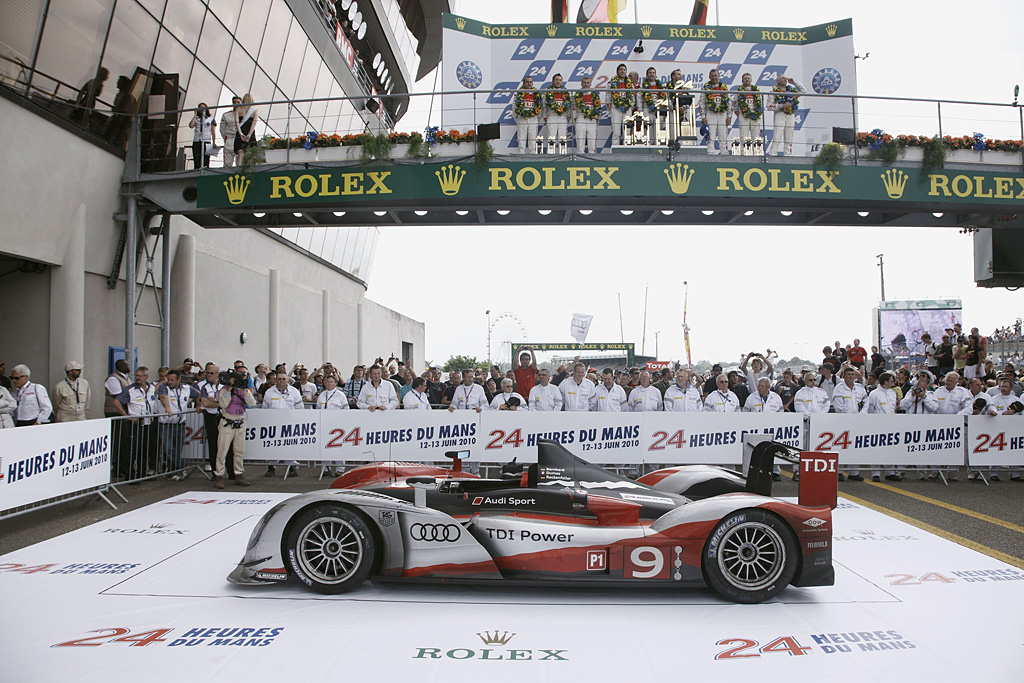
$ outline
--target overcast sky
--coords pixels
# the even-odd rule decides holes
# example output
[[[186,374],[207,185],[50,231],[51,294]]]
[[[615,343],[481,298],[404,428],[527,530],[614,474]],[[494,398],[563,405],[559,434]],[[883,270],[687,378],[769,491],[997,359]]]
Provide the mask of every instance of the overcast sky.
[[[881,294],[876,254],[884,253],[886,299],[962,298],[965,327],[978,326],[984,335],[1024,314],[1024,293],[979,288],[974,284],[972,239],[953,229],[718,227],[663,226],[561,227],[382,228],[367,296],[426,324],[426,359],[440,364],[456,353],[486,358],[488,315],[514,314],[534,342],[569,342],[569,320],[575,311],[595,315],[588,341],[620,341],[618,294],[622,300],[624,336],[653,355],[656,341],[660,359],[684,359],[681,328],[684,280],[689,282],[689,308],[693,360],[732,360],[751,350],[776,349],[782,357],[818,358],[822,346],[859,337],[866,347],[872,334],[872,312]],[[955,6],[956,14],[933,2],[828,2],[801,0],[773,3],[738,0],[720,3],[720,24],[801,27],[852,17],[856,52],[871,55],[858,63],[859,94],[1009,103],[1015,82],[1024,81],[1024,50],[1020,36],[1021,6],[1007,0]],[[943,106],[943,131],[955,135],[981,132],[990,137],[1021,137],[1015,111]],[[480,0],[462,0],[459,13],[489,23],[542,23],[550,21],[549,0],[520,0],[511,4]],[[901,120],[887,107],[861,106],[860,131],[881,127],[892,133],[933,134],[936,124],[930,107],[916,107]],[[641,0],[637,6],[641,23],[685,24],[693,5],[687,0]],[[586,287],[566,284],[558,274],[565,259],[576,259],[592,274]],[[422,129],[427,117],[416,109],[398,124],[398,130]],[[642,334],[645,285],[649,285],[645,342]],[[502,321],[494,332],[508,336],[513,327]],[[619,23],[633,23],[631,1]],[[432,75],[417,85],[419,91],[432,90]],[[708,23],[715,23],[715,4],[712,0]],[[580,0],[570,0],[570,15],[575,13]],[[501,338],[491,342],[496,353]]]

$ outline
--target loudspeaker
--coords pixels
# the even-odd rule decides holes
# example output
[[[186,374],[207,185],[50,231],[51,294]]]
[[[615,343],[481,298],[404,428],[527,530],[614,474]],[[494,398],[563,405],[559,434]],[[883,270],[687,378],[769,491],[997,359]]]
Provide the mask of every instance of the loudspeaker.
[[[852,145],[856,143],[856,135],[853,128],[833,127],[832,130],[832,142],[848,145]]]
[[[380,103],[373,99],[369,99],[364,102],[364,108],[372,113],[376,113],[379,109]]]
[[[496,123],[490,123],[488,124],[479,124],[477,127],[477,134],[478,140],[482,141],[500,139],[500,124]]]
[[[1020,248],[1024,241],[1024,229],[1016,228],[980,228],[974,235],[975,280],[978,287],[1017,287],[1024,286],[1024,253]]]

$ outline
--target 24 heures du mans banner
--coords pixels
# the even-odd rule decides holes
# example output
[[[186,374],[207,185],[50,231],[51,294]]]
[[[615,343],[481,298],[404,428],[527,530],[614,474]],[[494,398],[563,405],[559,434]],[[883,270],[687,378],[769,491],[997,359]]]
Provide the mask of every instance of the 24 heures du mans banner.
[[[537,156],[518,162],[499,162],[478,170],[470,160],[432,164],[407,164],[331,167],[209,175],[198,178],[197,208],[238,208],[384,206],[407,201],[479,200],[496,199],[519,203],[541,198],[605,197],[677,199],[684,205],[688,200],[756,198],[806,202],[817,200],[828,203],[857,201],[926,204],[930,207],[976,205],[1016,211],[1024,197],[1024,173],[983,170],[943,170],[926,176],[919,168],[842,167],[838,172],[811,165],[777,165],[756,163],[659,161],[549,161]]]

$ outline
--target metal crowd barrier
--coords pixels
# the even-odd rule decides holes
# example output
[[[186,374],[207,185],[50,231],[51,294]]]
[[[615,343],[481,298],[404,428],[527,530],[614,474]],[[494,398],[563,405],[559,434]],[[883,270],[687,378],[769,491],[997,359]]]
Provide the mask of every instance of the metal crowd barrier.
[[[111,419],[111,485],[136,484],[148,479],[190,475],[197,469],[205,474],[203,465],[210,463],[203,410],[181,412],[173,417],[184,419],[175,423],[161,422],[159,418],[167,415],[155,415],[139,417],[116,417]]]

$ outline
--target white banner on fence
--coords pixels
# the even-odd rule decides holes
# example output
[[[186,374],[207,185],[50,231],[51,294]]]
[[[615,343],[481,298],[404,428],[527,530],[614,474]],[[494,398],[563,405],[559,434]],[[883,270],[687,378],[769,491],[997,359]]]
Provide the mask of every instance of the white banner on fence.
[[[691,413],[651,412],[643,414],[643,462],[666,464],[739,464],[742,459],[742,438],[744,433],[769,434],[777,441],[799,448],[803,448],[803,416],[796,413]]]
[[[632,413],[526,412],[486,411],[481,414],[481,449],[477,458],[483,461],[506,462],[517,456],[519,462],[537,462],[537,439],[552,439],[563,444],[572,452],[587,461],[598,464],[643,462],[641,434],[644,414]]]
[[[396,460],[429,461],[445,461],[444,452],[451,450],[469,450],[475,454],[479,448],[479,415],[474,411],[378,411],[319,411],[322,417],[322,434],[320,456],[324,461]]]
[[[0,512],[55,497],[110,483],[110,419],[98,419],[76,422],[0,430]]]
[[[308,410],[252,410],[247,412],[245,461],[296,460],[312,461],[319,460],[322,450],[320,443],[322,436],[320,411]]]
[[[1016,416],[968,416],[967,421],[967,430],[968,462],[973,466],[996,465],[1021,465],[1024,461],[1024,421]]]
[[[841,465],[856,464],[867,465],[962,465],[964,461],[964,449],[966,434],[963,417],[958,415],[884,415],[852,414],[815,414],[810,417],[809,437],[809,450],[835,452],[839,454]]]

